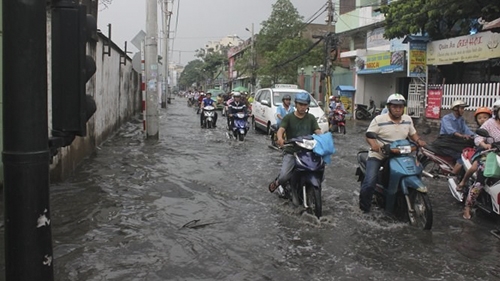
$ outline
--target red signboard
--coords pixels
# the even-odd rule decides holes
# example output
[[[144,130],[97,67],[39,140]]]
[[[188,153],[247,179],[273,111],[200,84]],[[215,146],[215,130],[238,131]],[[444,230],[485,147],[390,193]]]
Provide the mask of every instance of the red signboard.
[[[442,88],[440,87],[438,88],[429,88],[428,91],[427,96],[427,100],[426,117],[428,118],[435,119],[439,119],[440,117],[441,102],[442,96]]]

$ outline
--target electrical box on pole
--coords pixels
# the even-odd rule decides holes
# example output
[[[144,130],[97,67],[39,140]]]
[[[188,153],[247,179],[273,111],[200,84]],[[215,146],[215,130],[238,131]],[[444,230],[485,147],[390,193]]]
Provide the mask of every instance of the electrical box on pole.
[[[87,43],[93,40],[93,36],[97,31],[97,23],[95,17],[87,13],[86,6],[80,5],[75,0],[61,0],[56,3],[52,11],[52,132],[54,136],[70,137],[70,142],[63,145],[69,145],[75,136],[86,136],[86,123],[96,111],[96,104],[92,96],[86,94],[86,82],[96,73],[96,65],[94,59],[87,55]]]

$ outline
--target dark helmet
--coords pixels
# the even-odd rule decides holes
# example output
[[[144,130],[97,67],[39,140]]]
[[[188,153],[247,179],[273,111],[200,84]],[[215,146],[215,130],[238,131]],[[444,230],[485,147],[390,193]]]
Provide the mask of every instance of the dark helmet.
[[[305,104],[309,105],[311,101],[310,95],[306,92],[299,92],[301,93],[297,93],[295,96],[294,102],[297,103]]]
[[[282,101],[287,100],[285,99],[291,100],[291,96],[287,94],[283,96]]]

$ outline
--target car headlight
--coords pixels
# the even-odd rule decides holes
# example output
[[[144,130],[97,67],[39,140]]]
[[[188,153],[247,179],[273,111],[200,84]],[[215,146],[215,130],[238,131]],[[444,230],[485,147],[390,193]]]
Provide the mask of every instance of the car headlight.
[[[318,118],[318,123],[327,123],[328,121],[327,116],[325,115],[321,116],[323,117]]]

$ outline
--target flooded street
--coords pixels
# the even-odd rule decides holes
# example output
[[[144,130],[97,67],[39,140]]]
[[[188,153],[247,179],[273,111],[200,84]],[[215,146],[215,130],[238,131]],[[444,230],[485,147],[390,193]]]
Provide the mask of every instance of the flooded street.
[[[211,130],[199,128],[199,117],[183,98],[177,98],[160,113],[160,139],[156,141],[143,141],[142,122],[137,120],[128,123],[111,139],[105,142],[92,157],[85,161],[67,182],[51,185],[51,201],[55,278],[60,281],[151,280],[498,280],[500,276],[500,241],[489,232],[498,227],[499,222],[479,213],[469,222],[461,217],[462,208],[451,196],[444,182],[434,182],[430,188],[430,196],[434,211],[434,224],[431,231],[416,229],[403,222],[395,222],[376,209],[366,215],[359,212],[357,195],[359,184],[355,175],[357,151],[368,148],[363,137],[369,121],[348,121],[347,135],[335,135],[336,153],[326,171],[326,179],[323,186],[323,218],[319,220],[268,191],[266,186],[277,175],[281,162],[281,153],[268,147],[269,140],[264,134],[251,131],[243,143],[226,138],[225,119],[219,113],[218,128]]]

